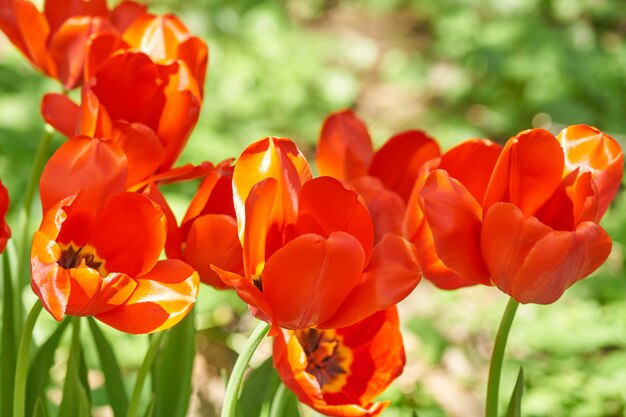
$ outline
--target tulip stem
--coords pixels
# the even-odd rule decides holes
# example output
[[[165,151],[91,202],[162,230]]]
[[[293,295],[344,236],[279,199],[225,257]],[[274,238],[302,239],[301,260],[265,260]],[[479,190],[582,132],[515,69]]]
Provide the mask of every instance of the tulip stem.
[[[22,331],[19,343],[16,364],[13,404],[13,417],[24,417],[25,411],[25,399],[26,383],[28,368],[29,349],[32,341],[33,330],[38,317],[42,309],[42,305],[38,299],[28,315]]]
[[[253,331],[239,355],[228,382],[222,410],[221,417],[235,417],[236,404],[242,384],[244,374],[252,357],[258,346],[268,332],[270,327],[268,323],[261,321]]]
[[[17,261],[17,294],[21,294],[22,288],[27,285],[26,277],[31,275],[24,272],[30,263],[26,261],[29,248],[30,238],[30,218],[34,195],[39,182],[42,171],[47,160],[48,152],[54,131],[50,125],[46,124],[36,152],[35,158],[33,162],[33,166],[24,197],[20,219],[21,231],[20,239],[18,244]],[[18,318],[16,322],[20,326],[22,322],[23,307],[21,305],[17,310]]]
[[[271,406],[270,413],[269,417],[282,417],[286,414],[285,411],[288,401],[289,395],[289,391],[285,385],[281,383],[278,388],[273,399]]]
[[[499,389],[501,376],[501,372],[508,335],[519,304],[515,299],[510,298],[503,315],[501,321],[496,337],[491,359],[488,379],[486,403],[486,417],[498,417],[498,411]]]
[[[165,332],[160,332],[152,337],[150,344],[143,362],[138,372],[133,390],[127,415],[127,417],[137,417],[141,395],[146,378],[151,369],[162,339]]]

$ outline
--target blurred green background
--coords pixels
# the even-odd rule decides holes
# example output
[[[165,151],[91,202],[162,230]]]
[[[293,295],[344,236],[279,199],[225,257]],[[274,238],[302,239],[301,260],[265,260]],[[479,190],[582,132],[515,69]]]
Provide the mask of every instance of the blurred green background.
[[[236,157],[247,143],[272,134],[293,138],[311,158],[323,119],[331,112],[351,106],[368,123],[374,142],[379,145],[395,132],[412,128],[423,129],[439,140],[444,149],[472,136],[502,141],[529,127],[544,127],[556,133],[564,126],[577,123],[592,124],[615,137],[626,149],[626,3],[612,0],[374,0],[352,1],[328,0],[153,0],[150,5],[154,13],[173,12],[209,44],[211,54],[202,116],[180,163]],[[523,364],[526,373],[525,416],[614,417],[626,415],[626,282],[623,246],[626,242],[626,198],[622,192],[603,222],[616,242],[610,258],[598,273],[573,287],[553,306],[521,306],[511,333],[502,391],[503,404],[511,392],[518,367]],[[395,401],[384,416],[471,417],[482,415],[488,362],[496,327],[507,299],[498,290],[484,287],[443,293],[424,281],[401,307],[408,354],[406,372],[383,397]],[[44,92],[61,90],[59,85],[35,72],[0,34],[0,178],[8,186],[13,204],[9,220],[17,225],[17,211],[43,127],[38,106]],[[195,315],[198,329],[193,395],[189,415],[215,415],[223,395],[222,368],[229,368],[253,321],[235,295],[203,287]],[[147,338],[127,336],[108,330],[130,379],[143,356]],[[102,390],[102,378],[95,369],[90,375],[97,416],[110,416]],[[194,190],[193,184],[167,190],[178,212],[184,211]],[[40,341],[57,325],[47,316],[35,337]],[[57,383],[62,377],[67,352],[59,351]],[[257,366],[271,354],[267,343],[254,360]],[[60,393],[52,388],[50,396],[53,403]],[[25,291],[26,306],[35,296]],[[97,360],[88,356],[88,363],[97,369]],[[54,146],[59,146],[63,138],[56,136]]]

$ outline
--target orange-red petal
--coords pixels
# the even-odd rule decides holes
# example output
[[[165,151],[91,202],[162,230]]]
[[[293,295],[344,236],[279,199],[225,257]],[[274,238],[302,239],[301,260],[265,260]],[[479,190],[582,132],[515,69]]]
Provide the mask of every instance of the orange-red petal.
[[[152,269],[159,258],[164,246],[166,234],[166,221],[162,210],[149,198],[140,194],[128,192],[123,192],[111,196],[102,210],[94,228],[89,242],[96,250],[99,257],[106,260],[106,267],[109,272],[122,272],[134,277],[145,274]]]
[[[565,154],[565,166],[566,174],[577,169],[590,172],[598,190],[599,209],[596,222],[601,219],[616,194],[622,179],[624,167],[624,155],[619,145],[614,139],[595,128],[585,125],[574,125],[566,128],[557,135]]]
[[[47,211],[55,204],[67,197],[80,193],[80,197],[72,203],[69,210],[73,213],[71,221],[81,223],[76,228],[65,225],[71,229],[75,229],[70,239],[78,239],[75,243],[83,245],[100,211],[110,195],[123,190],[127,175],[126,158],[122,151],[115,143],[86,137],[76,137],[65,142],[52,156],[44,168],[40,182],[40,191],[43,213]],[[63,242],[70,242],[66,238]]]
[[[268,303],[261,291],[247,278],[236,273],[223,270],[213,264],[211,267],[216,273],[226,286],[234,288],[241,299],[248,304],[252,314],[260,320],[270,323],[273,322],[271,318],[273,315],[271,306]]]
[[[549,304],[561,297],[564,291],[579,280],[584,278],[597,269],[606,259],[609,255],[612,244],[610,236],[598,225],[592,222],[586,222],[579,224],[575,231],[555,231],[540,239],[529,253],[524,263],[517,273],[511,285],[509,294],[514,298],[523,303],[530,303]],[[495,276],[493,281],[500,286]],[[505,286],[509,283],[500,283]]]
[[[363,273],[358,283],[335,313],[325,321],[319,323],[319,328],[336,328],[350,325],[375,313],[398,303],[412,292],[421,279],[421,271],[416,248],[409,242],[397,235],[387,233],[375,247],[369,264]]]
[[[99,320],[119,330],[129,333],[149,333],[166,329],[173,326],[183,319],[193,306],[198,291],[199,279],[197,274],[190,266],[179,260],[165,260],[159,262],[146,274],[137,278],[137,286],[128,300],[120,306],[109,311],[94,316]]]
[[[422,209],[431,229],[437,254],[446,266],[465,279],[484,284],[489,285],[489,275],[482,260],[480,248],[480,238],[482,223],[482,210],[478,203],[465,187],[442,170],[435,170],[429,174],[423,186],[419,191]]]
[[[103,17],[108,15],[108,9],[106,4],[106,0],[45,0],[44,13],[50,25],[52,31],[56,31],[66,20],[74,16],[101,16]]]
[[[348,189],[339,181],[330,177],[318,177],[307,182],[303,185],[300,193],[297,223],[297,234],[314,233],[328,238],[332,232],[343,231],[355,237],[360,242],[365,254],[364,267],[369,260],[373,244],[373,231],[372,220],[368,211],[356,192]]]
[[[78,132],[80,113],[80,107],[65,95],[54,93],[49,93],[44,95],[41,105],[41,112],[44,120],[55,128],[59,132],[69,138],[75,136]]]
[[[530,129],[519,134],[508,141],[501,153],[496,164],[484,198],[483,207],[485,211],[496,202],[511,202],[520,208],[526,216],[533,215],[552,195],[558,187],[563,176],[564,158],[562,149],[555,137],[550,133],[542,129]]]
[[[372,142],[365,123],[351,110],[344,110],[330,115],[325,121],[322,128],[316,155],[316,163],[320,174],[343,180],[348,180],[366,175],[374,154]]]
[[[439,166],[440,169],[446,170],[451,177],[457,180],[473,195],[477,202],[482,202],[491,176],[502,147],[498,144],[485,139],[470,139],[454,147],[443,154]]]
[[[7,190],[4,186],[0,180],[0,253],[2,253],[6,247],[7,242],[11,235],[11,231],[7,223],[5,218],[8,210],[9,204],[9,195]]]
[[[302,329],[314,326],[327,320],[334,314],[360,279],[364,260],[364,251],[356,238],[344,232],[333,232],[327,239],[315,234],[302,235],[288,243],[272,255],[265,265],[262,276],[263,294],[271,306],[273,314],[273,323],[283,328]]]
[[[300,189],[302,184],[313,177],[307,161],[304,156],[292,141],[288,139],[271,137],[260,140],[248,146],[241,155],[236,163],[233,176],[233,198],[238,221],[240,238],[247,223],[245,202],[253,187],[261,181],[267,178],[275,178],[277,190],[276,201],[271,216],[271,222],[281,224],[295,223]]]
[[[212,264],[221,269],[239,274],[243,273],[242,247],[238,238],[236,218],[221,214],[208,214],[196,218],[191,225],[187,239],[184,254],[184,260],[192,266],[199,274],[201,282],[221,289],[228,288],[211,267]]]
[[[385,186],[400,195],[404,201],[408,201],[419,171],[425,162],[440,155],[440,149],[436,141],[420,130],[411,130],[393,136],[376,152],[369,168],[369,174],[380,178]]]

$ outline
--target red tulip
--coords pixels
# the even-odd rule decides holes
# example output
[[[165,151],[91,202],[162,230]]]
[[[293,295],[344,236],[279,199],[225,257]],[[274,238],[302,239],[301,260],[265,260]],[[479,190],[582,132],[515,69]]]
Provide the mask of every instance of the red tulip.
[[[71,89],[83,83],[83,71],[85,59],[85,46],[93,35],[121,33],[137,17],[145,11],[145,6],[129,1],[123,2],[110,12],[107,7],[105,0],[46,0],[42,14],[32,2],[21,0],[0,0],[0,28],[14,45],[30,60],[32,64],[47,75],[60,81],[66,89]]]
[[[284,384],[304,403],[321,413],[330,416],[354,416],[371,417],[380,415],[390,402],[373,402],[402,371],[405,363],[405,356],[396,308],[392,307],[364,319],[348,327],[323,330],[314,328],[299,330],[281,330],[274,339],[273,362]]]
[[[351,110],[345,110],[330,115],[325,121],[321,133],[316,156],[316,162],[321,175],[326,175],[349,182],[364,199],[374,221],[375,242],[388,232],[402,234],[402,222],[411,191],[421,168],[427,161],[440,155],[438,143],[420,130],[411,130],[395,135],[386,142],[378,151],[374,152],[372,142],[366,126]]]
[[[63,95],[49,94],[44,97],[41,109],[45,119],[59,131],[69,137],[80,134],[92,137],[112,139],[121,146],[128,159],[128,187],[138,183],[155,174],[169,170],[180,154],[198,118],[201,100],[198,90],[186,67],[177,61],[162,65],[155,63],[144,53],[124,52],[109,58],[83,88],[80,108]]]
[[[232,180],[233,171],[232,160],[226,160],[216,166],[212,167],[201,183],[179,227],[173,222],[168,222],[168,243],[165,247],[169,258],[182,259],[198,271],[202,282],[219,289],[229,288],[210,266],[215,264],[218,268],[241,274],[243,270],[242,248],[238,236],[236,215],[233,203]]]
[[[469,191],[478,201],[482,201],[484,193],[501,149],[500,145],[487,140],[472,139],[462,143],[446,152],[440,157],[430,161],[423,166],[408,203],[403,224],[403,235],[417,247],[424,276],[439,288],[449,290],[478,284],[478,282],[464,278],[453,271],[440,259],[436,251],[432,233],[419,204],[419,192],[430,172],[436,169],[442,169],[466,187]],[[483,284],[490,284],[486,280]]]
[[[205,43],[200,38],[191,35],[186,27],[176,16],[169,14],[162,16],[157,16],[147,13],[142,13],[130,23],[123,32],[111,33],[101,33],[89,39],[85,73],[85,79],[90,79],[108,58],[122,51],[140,52],[149,56],[154,63],[166,65],[175,62],[184,67],[184,74],[191,76],[190,89],[198,96],[202,95],[208,60],[208,49]]]
[[[190,266],[179,260],[159,260],[165,242],[166,230],[165,217],[160,207],[144,195],[124,191],[127,173],[126,158],[120,147],[113,142],[81,137],[69,140],[51,157],[43,172],[40,184],[44,217],[39,229],[35,234],[31,253],[32,287],[44,306],[59,321],[67,314],[80,316],[91,315],[117,329],[131,333],[147,333],[169,328],[182,319],[192,307],[198,290],[198,275]]]
[[[4,186],[0,180],[0,253],[2,253],[6,247],[7,242],[11,235],[11,231],[6,221],[5,217],[7,213],[9,205],[9,195],[7,190]]]
[[[616,141],[595,128],[583,125],[566,127],[556,138],[543,129],[533,129],[522,132],[508,142],[497,160],[482,199],[447,171],[440,169],[431,171],[419,193],[423,211],[432,232],[437,253],[445,265],[464,278],[480,283],[492,283],[520,302],[547,304],[556,301],[566,289],[598,268],[607,258],[611,249],[611,239],[598,223],[617,192],[623,173],[623,153]]]
[[[312,179],[308,163],[293,142],[287,139],[267,138],[248,146],[236,163],[233,179],[234,202],[237,215],[239,234],[243,249],[244,276],[213,267],[223,281],[235,288],[257,317],[271,323],[275,333],[277,326],[290,329],[302,329],[311,327],[330,328],[346,326],[397,303],[412,291],[420,280],[420,269],[415,248],[401,237],[390,233],[383,236],[378,244],[373,248],[373,228],[368,211],[355,192],[346,188],[338,180],[328,177]]]

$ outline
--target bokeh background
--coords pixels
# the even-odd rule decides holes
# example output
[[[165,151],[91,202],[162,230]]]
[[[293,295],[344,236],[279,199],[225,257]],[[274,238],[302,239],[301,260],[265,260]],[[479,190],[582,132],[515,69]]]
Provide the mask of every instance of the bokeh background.
[[[615,137],[626,148],[626,3],[612,0],[351,0],[153,0],[149,5],[156,13],[174,12],[210,45],[210,60],[202,117],[179,162],[217,161],[238,155],[247,143],[270,134],[294,139],[311,159],[322,122],[329,113],[350,106],[367,122],[376,146],[400,130],[420,128],[439,140],[444,150],[469,137],[483,137],[502,142],[518,132],[531,127],[543,127],[556,133],[564,126],[577,123],[592,124]],[[621,192],[603,222],[615,241],[610,259],[596,274],[574,286],[553,306],[521,306],[510,336],[501,396],[504,404],[510,394],[518,368],[523,365],[526,376],[524,416],[619,417],[626,415],[626,278],[623,246],[626,242],[626,196]],[[408,358],[405,374],[383,395],[394,402],[384,416],[471,417],[482,415],[488,363],[494,335],[507,298],[495,288],[480,287],[444,293],[424,281],[400,306]],[[17,225],[17,213],[43,126],[38,106],[44,92],[61,90],[59,85],[35,72],[0,34],[0,177],[10,190],[13,207],[8,218]],[[203,287],[195,312],[197,334],[190,416],[216,416],[225,390],[223,381],[254,322],[243,303],[234,294]],[[275,385],[276,377],[267,361],[272,349],[264,343],[253,362],[257,370],[245,395],[250,401],[242,416],[258,416],[259,393]],[[132,380],[148,343],[148,337],[129,336],[107,329],[128,380]],[[111,416],[93,348],[86,353],[96,416]],[[53,404],[60,397],[67,349],[58,350],[49,397]],[[177,211],[183,213],[197,185],[192,183],[166,189]],[[35,339],[41,341],[58,325],[48,317],[40,321]],[[34,296],[27,289],[22,296],[30,306]],[[53,143],[57,148],[64,139],[57,135]],[[303,407],[302,416],[314,415]]]

